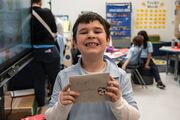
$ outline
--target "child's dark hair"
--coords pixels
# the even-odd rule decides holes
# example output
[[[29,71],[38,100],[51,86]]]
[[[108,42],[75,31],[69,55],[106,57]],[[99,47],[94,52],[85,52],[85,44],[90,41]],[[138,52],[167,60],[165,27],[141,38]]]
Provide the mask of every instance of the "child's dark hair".
[[[96,21],[96,20],[100,22],[100,24],[102,24],[104,28],[107,35],[107,39],[111,38],[110,37],[110,33],[109,28],[110,30],[110,25],[103,17],[98,14],[94,12],[86,12],[82,14],[81,14],[76,21],[73,27],[73,39],[75,43],[76,41],[76,37],[78,25],[81,23],[83,23],[87,24],[91,22]]]
[[[42,1],[43,0],[31,0],[31,3],[38,3]]]
[[[133,40],[133,44],[136,46],[140,47],[143,43],[144,38],[140,35],[138,35],[134,37]]]
[[[143,45],[145,49],[146,47],[147,49],[147,43],[149,40],[149,38],[147,32],[145,30],[141,30],[143,31],[138,32],[138,36],[139,35],[143,36],[144,40],[143,44],[145,45]]]

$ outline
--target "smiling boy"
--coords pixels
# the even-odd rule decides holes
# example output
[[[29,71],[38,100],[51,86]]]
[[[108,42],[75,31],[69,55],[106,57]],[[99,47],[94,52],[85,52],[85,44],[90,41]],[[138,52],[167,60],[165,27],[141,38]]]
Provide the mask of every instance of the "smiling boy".
[[[133,93],[131,83],[126,73],[121,69],[113,62],[109,59],[104,56],[104,52],[109,43],[110,33],[109,29],[110,27],[109,23],[98,14],[93,12],[89,12],[81,15],[76,21],[73,28],[73,41],[76,48],[78,48],[81,53],[81,57],[76,65],[74,65],[59,72],[54,87],[53,92],[49,106],[45,114],[47,120],[89,120],[87,119],[94,120],[137,120],[140,118],[140,114],[137,108],[137,104],[133,97]],[[73,90],[72,92],[69,82],[69,77],[77,75],[94,74],[96,73],[108,73],[110,74],[106,90],[105,95],[110,98],[110,101],[106,101],[91,103],[76,103],[76,98],[82,94]]]

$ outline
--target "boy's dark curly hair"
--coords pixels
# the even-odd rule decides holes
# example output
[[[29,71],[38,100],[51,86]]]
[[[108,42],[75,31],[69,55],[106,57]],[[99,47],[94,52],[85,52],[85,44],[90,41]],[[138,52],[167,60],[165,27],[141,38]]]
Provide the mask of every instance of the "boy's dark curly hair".
[[[107,35],[107,39],[111,38],[110,37],[110,33],[109,28],[110,30],[110,25],[103,17],[98,14],[94,12],[86,12],[82,14],[81,14],[76,21],[73,27],[73,38],[74,42],[78,42],[76,40],[77,29],[79,24],[82,23],[88,24],[89,23],[97,20],[98,22],[99,20],[100,24],[102,24],[104,28]]]
[[[43,0],[31,0],[32,3],[38,3],[42,1]]]

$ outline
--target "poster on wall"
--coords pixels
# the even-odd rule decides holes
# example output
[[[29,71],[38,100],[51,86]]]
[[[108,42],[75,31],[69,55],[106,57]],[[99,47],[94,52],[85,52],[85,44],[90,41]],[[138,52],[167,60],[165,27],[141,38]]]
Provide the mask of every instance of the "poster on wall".
[[[130,45],[131,33],[131,3],[106,3],[106,17],[107,21],[111,24],[110,32],[112,39],[113,45],[116,47],[128,47]]]
[[[71,24],[69,20],[69,16],[67,15],[56,15],[56,17],[57,17],[61,20],[63,28],[63,32],[66,33],[70,32],[70,30]]]
[[[166,27],[167,12],[165,4],[165,0],[141,0],[140,3],[140,7],[135,10],[135,28],[138,29],[165,29]]]

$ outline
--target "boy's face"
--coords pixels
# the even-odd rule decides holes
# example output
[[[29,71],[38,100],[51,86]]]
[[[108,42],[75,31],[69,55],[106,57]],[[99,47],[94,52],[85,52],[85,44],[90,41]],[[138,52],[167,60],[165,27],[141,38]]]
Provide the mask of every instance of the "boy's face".
[[[103,55],[106,48],[109,43],[109,38],[107,41],[107,36],[105,31],[103,25],[98,22],[100,21],[92,21],[94,22],[86,23],[80,23],[78,26],[76,37],[77,42],[75,44],[76,47],[80,50],[81,54],[85,56],[88,55],[92,55],[94,58],[97,55]]]

